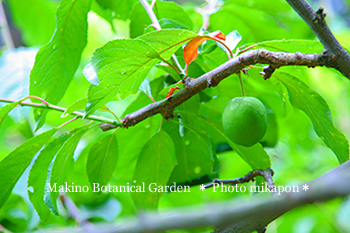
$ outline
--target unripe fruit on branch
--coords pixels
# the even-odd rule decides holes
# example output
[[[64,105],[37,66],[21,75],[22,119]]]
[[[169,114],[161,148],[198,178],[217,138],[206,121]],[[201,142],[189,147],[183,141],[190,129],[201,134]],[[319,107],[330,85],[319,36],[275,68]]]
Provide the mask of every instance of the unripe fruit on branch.
[[[254,97],[236,97],[229,101],[224,110],[222,117],[223,126],[225,131],[227,135],[234,143],[245,146],[249,147],[255,144],[261,140],[264,136],[266,132],[267,126],[267,114],[265,106],[261,102],[261,101]]]

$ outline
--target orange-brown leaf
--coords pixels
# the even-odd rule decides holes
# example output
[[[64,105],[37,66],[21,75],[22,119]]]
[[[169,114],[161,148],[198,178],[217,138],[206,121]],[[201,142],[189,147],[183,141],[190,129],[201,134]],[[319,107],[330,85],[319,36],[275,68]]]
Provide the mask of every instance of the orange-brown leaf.
[[[173,95],[174,91],[178,89],[181,89],[177,86],[173,87],[171,87],[165,98],[167,98]]]
[[[212,38],[206,36],[197,36],[187,43],[184,49],[183,54],[184,60],[186,63],[188,65],[196,59],[198,55],[198,49],[199,45],[203,43],[205,41]]]
[[[226,37],[220,30],[216,31],[207,35],[202,36],[198,36],[189,41],[186,45],[183,52],[184,61],[185,61],[187,65],[188,65],[196,59],[198,55],[198,48],[200,44],[209,39],[213,39],[217,41],[227,40],[226,39]]]

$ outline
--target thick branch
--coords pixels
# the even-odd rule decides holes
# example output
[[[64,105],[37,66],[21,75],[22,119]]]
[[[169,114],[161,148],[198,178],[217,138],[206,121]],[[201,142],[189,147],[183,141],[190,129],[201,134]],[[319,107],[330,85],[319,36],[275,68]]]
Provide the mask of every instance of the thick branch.
[[[350,79],[350,56],[344,48],[340,44],[331,31],[324,19],[326,15],[323,11],[323,8],[320,8],[315,12],[305,0],[286,0],[292,7],[301,17],[308,25],[316,35],[328,53],[336,56],[332,62],[332,66],[341,72],[345,76]]]
[[[263,228],[276,218],[297,207],[305,204],[332,199],[336,197],[343,197],[350,194],[350,160],[330,172],[312,181],[307,183],[309,190],[303,191],[304,184],[299,186],[299,192],[285,192],[270,198],[261,199],[257,194],[254,199],[245,203],[222,202],[200,207],[190,207],[173,210],[161,214],[151,213],[144,214],[137,218],[123,219],[120,221],[121,225],[110,224],[98,226],[98,231],[93,232],[100,233],[135,232],[158,232],[173,229],[189,228],[203,226],[214,226],[218,228],[215,232],[250,232]],[[69,229],[69,232],[88,232],[84,229],[79,229]],[[67,229],[63,229],[54,232],[67,232]]]
[[[228,61],[215,69],[195,79],[186,78],[185,87],[169,98],[151,104],[133,113],[126,115],[122,120],[124,127],[128,127],[133,126],[149,117],[159,113],[166,119],[173,117],[173,112],[175,108],[189,99],[196,94],[211,86],[215,87],[225,78],[233,74],[241,71],[245,67],[259,63],[264,64],[269,64],[268,68],[264,69],[263,78],[269,78],[272,73],[267,71],[272,69],[274,70],[282,66],[298,65],[311,67],[322,66],[332,67],[330,62],[333,57],[325,54],[302,54],[298,52],[294,53],[272,52],[262,49],[250,51],[245,53]],[[100,126],[103,130],[107,130],[117,127],[114,125],[104,124]]]

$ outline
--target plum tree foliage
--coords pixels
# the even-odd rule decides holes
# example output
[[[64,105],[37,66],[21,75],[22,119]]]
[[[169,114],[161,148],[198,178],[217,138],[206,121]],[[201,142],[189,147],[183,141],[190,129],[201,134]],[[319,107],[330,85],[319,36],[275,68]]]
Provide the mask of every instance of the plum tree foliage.
[[[252,170],[272,168],[276,173],[275,182],[282,185],[299,184],[312,179],[349,160],[349,113],[350,88],[346,73],[335,64],[337,56],[322,52],[325,45],[318,41],[308,26],[285,1],[242,0],[204,1],[88,0],[32,1],[6,0],[2,3],[15,27],[20,31],[23,47],[12,48],[7,42],[1,51],[0,70],[1,77],[0,100],[0,225],[12,231],[29,231],[75,225],[68,217],[73,217],[82,227],[99,221],[108,222],[127,216],[134,216],[143,211],[167,209],[220,200],[248,198],[253,194],[249,192],[214,192],[210,189],[202,191],[199,187],[216,179],[240,177]],[[333,232],[350,231],[350,227],[344,216],[349,217],[349,200],[337,200],[333,202],[289,212],[283,219],[276,219],[274,227],[282,232],[317,231],[328,229]],[[344,47],[349,47],[349,27],[343,26],[343,31],[335,34]],[[332,26],[339,22],[345,23],[345,16],[333,15],[328,23]],[[209,227],[194,229],[200,232],[214,230]],[[77,213],[69,206],[73,203],[80,208]],[[2,25],[4,38],[9,35]],[[258,178],[256,184],[260,184],[263,180]]]

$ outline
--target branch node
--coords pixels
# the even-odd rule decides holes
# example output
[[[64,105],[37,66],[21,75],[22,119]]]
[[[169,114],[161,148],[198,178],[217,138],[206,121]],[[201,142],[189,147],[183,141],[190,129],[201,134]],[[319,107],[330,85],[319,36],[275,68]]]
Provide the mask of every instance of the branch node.
[[[167,120],[175,117],[174,113],[174,109],[173,108],[169,109],[170,108],[165,108],[161,113],[162,116]]]
[[[208,88],[212,87],[212,79],[210,76],[207,80],[207,86]]]
[[[330,51],[328,50],[324,50],[319,54],[315,54],[317,61],[322,64],[328,67],[336,65],[334,63],[335,59],[336,61],[336,56]]]
[[[271,65],[267,66],[266,65],[263,69],[263,71],[258,74],[261,74],[263,76],[264,80],[266,80],[270,78],[277,67],[274,67]]]
[[[313,17],[313,22],[317,24],[323,22],[324,22],[325,16],[326,18],[326,13],[324,13],[324,8],[320,7],[316,12],[314,18]]]
[[[129,126],[133,126],[132,123],[132,121],[130,116],[129,114],[125,116],[122,120],[123,127],[127,129]]]
[[[303,54],[299,52],[295,52],[296,58],[296,59],[301,60],[303,59]]]
[[[186,78],[182,79],[182,83],[183,83],[186,90],[190,89],[189,88],[189,85],[193,78],[188,77],[184,77]]]
[[[248,71],[250,68],[243,68],[242,71],[246,76],[249,76]]]

